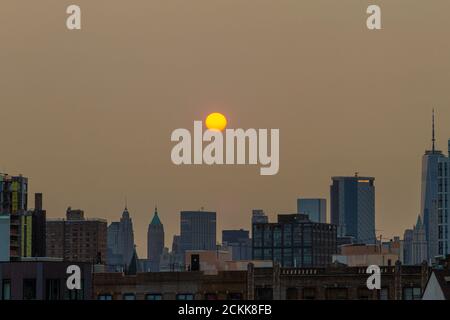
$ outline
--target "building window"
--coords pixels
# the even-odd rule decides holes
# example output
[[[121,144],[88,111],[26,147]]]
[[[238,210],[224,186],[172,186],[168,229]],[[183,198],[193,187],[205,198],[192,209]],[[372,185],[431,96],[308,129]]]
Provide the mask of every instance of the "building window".
[[[421,288],[419,287],[411,287],[409,288],[404,288],[403,291],[403,299],[406,300],[420,300],[421,298]]]
[[[358,288],[358,299],[361,300],[369,300],[371,295],[371,291],[366,287],[364,289],[364,287],[362,288]]]
[[[273,300],[273,289],[271,288],[255,288],[255,300]]]
[[[389,300],[389,288],[381,288],[381,289],[379,293],[379,299],[382,300]]]
[[[60,280],[58,279],[47,279],[46,282],[46,300],[59,300],[60,298]]]
[[[287,288],[286,293],[286,299],[289,300],[297,300],[298,298],[298,289],[296,288]]]
[[[136,297],[134,293],[127,293],[123,294],[123,300],[136,300]]]
[[[36,279],[24,279],[23,282],[23,300],[35,300],[36,298]]]
[[[240,293],[228,293],[227,298],[227,300],[242,300],[242,294]]]
[[[205,296],[205,300],[218,300],[218,298],[217,294],[213,293],[206,293]]]
[[[2,282],[2,300],[11,300],[11,280],[7,279],[4,279]]]
[[[348,292],[347,288],[327,288],[326,291],[326,299],[331,300],[343,300],[348,299]]]
[[[160,294],[146,294],[145,299],[148,300],[162,300],[162,295]]]
[[[98,295],[97,299],[100,300],[104,300],[102,301],[108,300],[106,301],[112,300],[112,295],[108,294],[100,294],[102,295]]]
[[[304,288],[303,291],[303,299],[308,300],[315,300],[315,288]]]
[[[194,300],[194,295],[192,294],[177,294],[176,296],[176,300]]]

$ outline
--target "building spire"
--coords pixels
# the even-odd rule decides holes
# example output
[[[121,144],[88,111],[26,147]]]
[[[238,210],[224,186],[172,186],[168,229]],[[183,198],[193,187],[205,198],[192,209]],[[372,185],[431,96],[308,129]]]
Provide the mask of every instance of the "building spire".
[[[125,196],[125,210],[127,210],[127,196]]]
[[[435,150],[435,112],[433,107],[432,114],[432,151],[434,154]]]

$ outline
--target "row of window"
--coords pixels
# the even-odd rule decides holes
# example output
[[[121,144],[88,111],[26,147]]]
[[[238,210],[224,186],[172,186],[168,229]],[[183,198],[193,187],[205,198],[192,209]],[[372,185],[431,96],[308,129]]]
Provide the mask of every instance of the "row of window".
[[[45,294],[45,300],[59,300],[63,299],[68,300],[80,300],[84,299],[83,282],[82,280],[81,283],[82,288],[79,290],[64,290],[62,285],[66,286],[65,285],[65,280],[57,279],[46,279]],[[22,284],[22,300],[33,300],[37,299],[36,279],[23,279]],[[1,299],[4,300],[10,300],[11,296],[12,288],[10,279],[2,279],[1,294],[2,292]]]
[[[176,300],[195,300],[195,295],[191,293],[182,293],[176,295]],[[149,293],[144,296],[146,300],[162,300],[163,296],[159,293]],[[230,293],[226,296],[228,300],[241,300],[243,297],[241,293]],[[136,300],[136,294],[132,293],[125,293],[121,296],[123,300]],[[97,296],[97,300],[113,300],[113,296],[110,294],[101,294]],[[205,300],[218,300],[218,295],[214,293],[208,293],[204,295]]]

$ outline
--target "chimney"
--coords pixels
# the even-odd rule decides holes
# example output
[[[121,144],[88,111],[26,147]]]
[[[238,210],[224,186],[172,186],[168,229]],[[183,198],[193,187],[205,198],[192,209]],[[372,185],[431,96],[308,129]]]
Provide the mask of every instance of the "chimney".
[[[42,193],[35,193],[35,210],[37,211],[41,211],[43,206],[42,203],[43,205],[43,198]]]

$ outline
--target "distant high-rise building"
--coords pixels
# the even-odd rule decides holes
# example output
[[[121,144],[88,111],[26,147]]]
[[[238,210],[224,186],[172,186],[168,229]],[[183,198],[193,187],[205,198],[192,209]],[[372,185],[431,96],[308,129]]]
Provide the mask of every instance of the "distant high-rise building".
[[[83,210],[74,210],[69,207],[66,213],[66,219],[47,219],[46,234],[46,242],[47,256],[63,258],[64,261],[85,262],[100,264],[98,263],[106,264],[107,257],[106,253],[107,249],[107,222],[103,219],[85,219]]]
[[[172,261],[171,260],[172,266],[170,267],[174,270],[183,270],[185,269],[184,262],[185,259],[183,251],[181,244],[181,239],[180,235],[175,235],[173,236],[172,247],[172,253],[171,251]]]
[[[119,252],[119,236],[120,222],[112,222],[107,228],[107,250],[108,272],[123,272],[125,268],[124,263],[123,255]]]
[[[20,259],[21,254],[20,235],[21,229],[20,231],[21,220],[20,215],[27,211],[28,187],[28,178],[21,176],[12,176],[5,174],[0,174],[0,215],[9,215],[10,225],[10,259],[14,261]]]
[[[338,237],[353,237],[357,243],[372,244],[376,242],[375,225],[375,189],[373,177],[361,177],[356,174],[354,177],[332,177],[332,184],[330,188],[331,200],[331,223],[338,226]]]
[[[134,237],[133,224],[127,207],[124,208],[120,222],[112,222],[108,228],[107,242],[108,248],[108,265],[110,270],[125,270],[129,267],[135,250]]]
[[[239,230],[222,230],[222,242],[225,247],[231,249],[232,253],[232,261],[247,260],[251,260],[252,256],[251,250],[252,248],[251,240],[249,236],[249,231],[241,229]]]
[[[413,237],[413,230],[411,229],[407,229],[404,231],[403,244],[403,259],[402,263],[405,265],[413,265],[412,251],[413,251],[412,247]]]
[[[326,266],[332,262],[332,255],[336,253],[337,249],[336,241],[337,239],[336,226],[330,224],[311,222],[306,214],[284,214],[278,216],[278,223],[257,223],[253,224],[253,229],[252,248],[254,260],[272,260],[279,263],[284,267],[322,267]]]
[[[252,210],[252,224],[259,223],[268,223],[268,217],[267,217],[262,209],[256,209]]]
[[[314,222],[326,223],[326,199],[318,198],[309,199],[303,198],[299,198],[297,201],[297,213],[307,214],[310,220]]]
[[[441,257],[450,253],[450,237],[449,232],[450,224],[448,199],[450,195],[450,139],[448,149],[449,155],[445,156],[441,151],[435,149],[435,139],[434,112],[433,110],[432,123],[432,149],[426,151],[422,158],[421,204],[421,217],[425,230],[428,249],[428,260],[435,260],[436,257]]]
[[[416,224],[413,229],[412,248],[412,264],[418,265],[422,263],[427,260],[427,249],[428,249],[426,237],[426,231],[420,216],[419,216]]]
[[[426,233],[425,228],[423,224],[420,214],[413,229],[409,229],[405,230],[404,237],[403,246],[404,250],[403,255],[404,259],[403,263],[407,265],[419,265],[423,263],[423,261],[427,261],[427,251],[428,247],[426,237]]]
[[[133,223],[127,208],[125,207],[120,220],[119,227],[119,236],[118,234],[119,240],[119,250],[123,256],[124,262],[125,265],[129,266],[135,251],[134,235],[133,228]]]
[[[160,220],[158,215],[157,208],[155,208],[154,216],[148,227],[147,242],[147,257],[150,263],[150,267],[151,271],[155,272],[159,271],[161,255],[164,249],[164,227]]]
[[[181,247],[183,254],[187,250],[216,250],[216,212],[196,211],[181,211],[180,227],[181,233],[180,235],[181,239]]]

